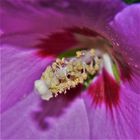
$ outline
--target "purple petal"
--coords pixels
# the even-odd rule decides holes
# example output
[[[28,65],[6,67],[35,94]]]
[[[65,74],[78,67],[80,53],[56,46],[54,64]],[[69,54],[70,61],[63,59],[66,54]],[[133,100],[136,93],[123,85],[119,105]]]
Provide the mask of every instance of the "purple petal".
[[[120,93],[120,103],[118,107],[113,108],[113,112],[106,110],[106,104],[100,104],[102,105],[95,108],[97,109],[93,108],[93,107],[91,103],[90,104],[91,99],[87,98],[84,94],[85,100],[86,108],[88,116],[90,132],[90,135],[92,139],[121,139],[119,140],[126,139],[138,139],[140,136],[140,120],[139,118],[140,112],[139,108],[140,104],[139,105],[140,96],[137,94],[133,93],[133,92],[122,85]]]
[[[115,48],[118,52],[122,53],[123,56],[126,60],[128,67],[127,67],[124,62],[123,71],[127,76],[125,77],[129,77],[130,71],[128,70],[132,69],[132,74],[129,82],[121,83],[120,94],[120,99],[118,107],[114,107],[112,112],[109,112],[106,108],[106,103],[102,103],[102,104],[92,111],[90,110],[94,107],[90,104],[89,103],[89,99],[86,100],[85,103],[87,106],[87,113],[89,116],[90,127],[91,133],[91,138],[98,139],[105,139],[103,138],[110,139],[139,139],[140,135],[140,121],[139,117],[140,113],[139,107],[140,107],[139,101],[140,97],[139,94],[135,94],[140,92],[139,83],[140,76],[139,73],[140,67],[139,63],[140,55],[139,49],[140,51],[140,39],[139,28],[140,30],[139,22],[140,18],[139,14],[140,6],[138,5],[134,5],[125,9],[117,15],[112,23],[111,23],[113,31],[111,35],[114,40],[115,44]],[[128,71],[128,75],[126,74]]]
[[[126,8],[121,12],[116,15],[114,19],[110,24],[112,28],[114,36],[113,34],[113,36],[115,41],[116,47],[116,49],[122,52],[122,53],[124,57],[125,55],[131,66],[137,69],[140,65],[140,60],[139,62],[140,56],[140,30],[139,32],[140,26],[140,8],[140,4],[135,4],[131,6]]]
[[[2,17],[1,28],[4,33],[2,36],[2,41],[8,43],[13,44],[19,47],[19,46],[26,47],[32,47],[37,43],[40,41],[38,40],[42,38],[45,36],[50,35],[50,33],[55,32],[65,27],[65,25],[64,21],[68,21],[63,15],[51,10],[46,11],[46,16],[43,15],[43,16],[34,12],[30,11],[30,12],[25,10],[19,9],[15,9],[14,7],[10,7],[13,10],[9,11],[11,10],[6,8],[9,8],[7,7],[4,9],[2,9]],[[69,21],[67,24],[70,26],[72,23]]]
[[[9,0],[8,1],[3,1],[2,4],[1,15],[2,19],[1,26],[2,30],[5,34],[4,35],[4,41],[24,46],[26,46],[26,44],[24,40],[28,41],[28,47],[29,45],[33,46],[32,41],[30,40],[35,40],[38,38],[42,38],[41,34],[42,35],[48,35],[54,32],[60,31],[63,28],[78,26],[79,27],[88,27],[98,31],[103,32],[103,30],[105,30],[107,23],[113,18],[116,13],[124,7],[124,4],[118,0],[113,0],[115,1],[109,0],[107,3],[106,0],[98,1],[81,1],[77,0],[73,1],[67,1],[68,5],[66,7],[60,4],[60,2],[38,1],[29,2],[25,1],[15,0],[17,1]],[[26,35],[28,34],[29,36]],[[16,40],[15,38],[16,35]],[[36,43],[35,41],[34,44]]]
[[[113,110],[113,116],[108,112],[106,110],[103,104],[98,108],[94,109],[91,105],[87,96],[83,95],[85,101],[81,98],[76,99],[74,102],[67,107],[65,100],[59,96],[58,98],[52,99],[55,101],[50,102],[46,102],[43,107],[39,105],[41,101],[35,94],[36,93],[32,93],[24,100],[23,100],[4,113],[2,115],[2,130],[3,128],[2,138],[21,139],[80,139],[105,139],[103,138],[110,139],[139,139],[139,117],[138,113],[140,113],[138,109],[139,103],[138,104],[139,99],[138,95],[133,93],[125,88],[122,87],[121,96],[121,103],[119,107]],[[38,119],[34,118],[34,112],[38,117]],[[60,118],[58,117],[58,113],[61,113]],[[36,113],[42,111],[42,114]],[[58,109],[60,109],[57,114]]]
[[[2,124],[1,126],[3,131],[2,132],[2,138],[9,139],[69,139],[74,139],[72,138],[79,139],[84,139],[89,138],[89,127],[87,115],[84,104],[83,100],[79,98],[74,101],[74,103],[70,104],[68,108],[66,108],[67,106],[65,99],[60,97],[60,96],[49,101],[51,102],[46,102],[44,101],[45,104],[42,106],[40,106],[40,102],[42,102],[35,94],[36,93],[32,93],[24,100],[23,100],[4,113],[3,113],[1,118]],[[60,118],[57,116],[61,116]],[[35,118],[37,117],[38,119]]]
[[[110,23],[112,32],[111,36],[113,37],[113,41],[115,45],[116,46],[114,46],[117,51],[121,53],[126,60],[127,63],[127,67],[124,66],[126,66],[124,63],[122,68],[122,65],[121,67],[123,70],[123,75],[128,77],[128,83],[127,81],[128,88],[131,84],[131,88],[137,93],[140,93],[139,81],[140,77],[140,60],[139,62],[140,56],[140,23],[140,4],[135,4],[126,8],[121,12],[117,14],[112,22]],[[129,84],[130,82],[130,85]]]
[[[33,90],[34,82],[36,79],[40,78],[42,72],[45,68],[47,64],[49,64],[52,60],[53,59],[48,57],[45,59],[41,59],[35,55],[36,51],[30,50],[20,50],[7,45],[3,45],[2,47],[1,45],[1,58],[2,62],[1,65],[2,71],[1,75],[2,85],[2,91],[1,107],[2,111],[4,111],[9,108],[11,107],[17,102],[24,99],[29,93]]]

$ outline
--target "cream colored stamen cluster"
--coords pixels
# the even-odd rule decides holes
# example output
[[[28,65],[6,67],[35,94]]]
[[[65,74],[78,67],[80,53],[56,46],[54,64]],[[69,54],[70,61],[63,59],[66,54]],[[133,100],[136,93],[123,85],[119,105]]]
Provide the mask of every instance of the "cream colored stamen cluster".
[[[84,82],[87,78],[89,74],[92,75],[93,75],[99,71],[100,64],[100,60],[95,54],[95,50],[92,49],[90,50],[77,51],[75,57],[58,59],[51,65],[53,66],[48,66],[44,72],[43,73],[40,80],[35,81],[35,87],[39,93],[42,97],[44,99],[48,100],[54,96],[52,95],[57,96],[58,94],[59,93],[66,93],[66,91],[77,86],[79,84],[83,84]]]

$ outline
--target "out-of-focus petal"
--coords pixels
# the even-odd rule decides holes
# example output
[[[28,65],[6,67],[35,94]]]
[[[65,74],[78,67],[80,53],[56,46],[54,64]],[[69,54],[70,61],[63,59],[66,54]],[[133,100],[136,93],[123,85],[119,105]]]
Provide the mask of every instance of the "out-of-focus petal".
[[[6,1],[2,1],[1,16],[2,18],[1,27],[4,33],[5,31],[4,40],[7,42],[11,42],[9,43],[15,42],[23,46],[23,45],[27,43],[21,43],[21,41],[25,40],[29,42],[32,42],[29,40],[33,39],[42,38],[41,34],[49,35],[53,32],[55,32],[59,31],[63,28],[71,27],[75,26],[82,27],[86,27],[90,28],[94,30],[97,30],[103,33],[106,27],[108,21],[110,21],[116,13],[124,7],[124,4],[119,0],[113,0],[115,1],[108,0],[106,3],[106,0],[100,1],[84,1],[74,0],[66,1],[67,5],[65,6],[59,1],[55,1],[53,2],[40,0],[42,1],[31,1],[33,2],[25,1],[21,1],[17,0],[17,1],[8,0]],[[27,34],[31,35],[27,37]],[[15,35],[17,38],[19,39],[15,39]],[[31,36],[34,35],[34,37]]]
[[[18,103],[7,111],[3,113],[1,118],[2,122],[1,126],[3,130],[2,133],[2,138],[9,139],[7,138],[14,139],[41,139],[39,140],[46,139],[88,139],[89,137],[89,125],[87,116],[87,112],[86,112],[83,100],[79,98],[74,101],[73,103],[68,105],[65,99],[60,96],[58,98],[54,98],[49,101],[51,102],[43,101],[44,102],[40,107],[41,100],[34,94],[36,93],[32,93],[25,99]]]
[[[121,53],[126,60],[127,64],[127,68],[123,63],[120,67],[122,68],[123,66],[123,74],[127,74],[128,82],[127,81],[128,88],[131,84],[132,89],[137,93],[140,93],[140,87],[138,83],[139,83],[140,75],[140,60],[139,62],[140,56],[140,23],[140,4],[135,4],[126,8],[121,12],[117,14],[112,22],[110,23],[111,27],[111,32],[112,32],[111,36],[113,39],[115,49],[120,53]],[[128,84],[130,83],[130,85]]]
[[[102,32],[104,31],[106,27],[108,22],[113,19],[114,15],[119,11],[125,7],[125,4],[120,0],[113,0],[115,1],[109,0],[104,0],[100,1],[96,0],[67,0],[67,6],[60,6],[62,5],[58,3],[60,2],[56,2],[56,4],[54,4],[55,9],[56,9],[62,12],[68,13],[73,15],[73,14],[84,19],[88,21],[89,20],[92,24],[92,28],[94,28],[94,30],[100,30]],[[65,2],[65,0],[62,1]]]
[[[70,19],[65,18],[64,15],[58,13],[54,11],[49,9],[46,12],[45,10],[46,16],[43,16],[39,14],[35,13],[31,11],[27,11],[22,9],[17,9],[13,7],[11,7],[10,6],[9,10],[7,6],[6,8],[3,8],[1,14],[2,14],[1,18],[2,16],[1,28],[3,32],[2,38],[2,42],[4,42],[12,44],[19,47],[32,47],[39,42],[39,40],[49,35],[53,32],[55,32],[59,31],[66,26],[67,27],[65,24],[72,25],[74,24],[68,20]],[[11,8],[11,11],[10,12],[10,8]]]
[[[23,50],[15,48],[11,47],[13,46],[4,45],[2,46],[1,47],[1,61],[2,59],[1,66],[1,80],[2,84],[1,106],[2,111],[4,111],[10,107],[11,107],[17,102],[25,98],[34,88],[34,81],[40,78],[42,72],[46,67],[52,60],[52,57],[47,57],[44,59],[42,59],[37,56],[36,55],[36,50],[28,50],[28,51],[23,49]]]
[[[120,103],[118,107],[113,108],[113,111],[111,112],[107,110],[106,109],[106,104],[103,103],[101,106],[96,107],[96,109],[94,108],[93,107],[90,103],[91,98],[86,98],[86,94],[84,95],[86,108],[87,111],[90,128],[90,134],[91,138],[98,139],[138,139],[140,136],[140,121],[139,117],[140,113],[139,107],[140,105],[139,101],[140,99],[139,95],[128,89],[123,85],[122,86],[120,92]]]

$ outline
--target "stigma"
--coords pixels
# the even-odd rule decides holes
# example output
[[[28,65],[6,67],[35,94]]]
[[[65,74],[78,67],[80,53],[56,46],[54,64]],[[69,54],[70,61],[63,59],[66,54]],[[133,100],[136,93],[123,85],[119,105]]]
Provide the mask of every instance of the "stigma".
[[[77,51],[74,57],[66,58],[61,58],[63,59],[57,58],[55,62],[54,61],[50,67],[49,65],[43,73],[40,79],[35,81],[35,88],[40,95],[41,95],[42,99],[48,100],[53,97],[55,97],[59,94],[65,93],[72,88],[75,88],[77,85],[82,84],[86,81],[89,75],[93,76],[97,74],[100,70],[101,66],[101,62],[102,60],[98,53],[93,49],[89,49],[91,50],[85,50]]]

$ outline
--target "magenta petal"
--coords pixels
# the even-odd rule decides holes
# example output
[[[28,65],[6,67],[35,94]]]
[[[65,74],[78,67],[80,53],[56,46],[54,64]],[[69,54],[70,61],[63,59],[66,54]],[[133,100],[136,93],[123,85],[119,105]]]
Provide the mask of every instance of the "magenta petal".
[[[1,107],[2,111],[4,111],[10,107],[11,107],[17,102],[23,99],[33,90],[34,86],[34,81],[39,78],[40,78],[41,74],[45,68],[47,64],[51,62],[53,60],[50,58],[42,59],[38,58],[35,54],[36,51],[31,50],[25,51],[27,50],[20,50],[7,45],[3,45],[1,48],[1,56],[2,62],[1,66],[2,70],[1,76],[2,84],[2,91]]]
[[[3,0],[2,4],[1,13],[2,21],[0,27],[1,25],[2,30],[4,33],[3,37],[5,42],[13,43],[17,45],[27,46],[25,41],[24,40],[28,41],[28,46],[32,46],[33,45],[31,41],[32,39],[36,40],[37,38],[41,38],[45,35],[49,35],[53,32],[61,31],[62,28],[72,27],[76,26],[81,27],[86,27],[94,29],[92,30],[97,30],[101,32],[105,32],[104,31],[108,22],[113,18],[116,13],[124,7],[124,4],[119,0],[113,0],[115,1],[109,0],[107,3],[106,0],[98,1],[81,1],[77,0],[67,1],[67,3],[68,3],[66,7],[59,1],[52,1],[54,2],[48,1],[24,1],[16,0],[16,2],[13,0],[8,0],[8,2]],[[27,34],[29,35],[31,36],[27,36]],[[16,40],[15,38],[16,35]]]
[[[1,13],[2,21],[0,24],[1,28],[3,32],[2,39],[3,42],[10,43],[11,45],[11,43],[19,47],[19,46],[26,47],[32,47],[37,43],[39,43],[37,41],[44,36],[50,35],[50,33],[55,32],[61,29],[66,26],[66,27],[71,25],[72,23],[68,18],[63,15],[65,14],[58,13],[55,11],[51,9],[43,10],[45,8],[41,9],[35,9],[35,6],[34,8],[28,3],[22,6],[18,4],[21,2],[17,3],[14,0],[12,3],[4,2],[3,0],[3,6],[1,9]],[[66,21],[68,22],[63,22]],[[28,45],[27,43],[28,41]]]
[[[123,56],[126,60],[127,66],[126,68],[125,66],[126,64],[123,64],[124,70],[123,70],[124,72],[122,73],[126,74],[130,71],[131,71],[131,75],[128,75],[128,81],[126,84],[137,93],[140,93],[139,78],[140,80],[140,44],[140,23],[140,4],[135,4],[131,6],[129,6],[116,15],[114,19],[110,24],[112,29],[112,33],[111,36],[113,36],[113,40],[115,44],[115,49],[123,55]],[[122,70],[122,67],[121,68]]]
[[[121,50],[121,52],[123,51],[125,57],[125,54],[128,58],[130,63],[131,61],[134,65],[136,67],[140,66],[140,60],[139,62],[140,54],[139,56],[140,52],[140,30],[139,32],[140,26],[140,8],[140,4],[135,4],[137,5],[133,5],[126,8],[121,12],[116,15],[114,19],[110,24],[114,32],[116,37],[114,37],[116,43],[118,43],[116,47]]]
[[[34,112],[38,112],[40,110],[40,106],[37,106],[40,102],[39,98],[33,93],[29,95],[26,99],[17,104],[12,108],[5,112],[2,116],[2,124],[1,126],[3,130],[2,138],[20,139],[78,139],[121,139],[139,139],[139,114],[138,116],[139,110],[138,111],[139,102],[138,104],[139,96],[137,95],[133,96],[133,93],[125,88],[122,88],[121,95],[121,103],[119,108],[113,110],[113,117],[108,113],[103,105],[99,108],[94,109],[89,102],[88,98],[83,97],[85,101],[85,105],[82,99],[77,99],[68,107],[70,108],[65,108],[60,118],[55,119],[52,116],[53,112],[60,106],[61,108],[61,103],[65,103],[59,99],[53,105],[48,102],[48,107],[46,107],[46,110],[43,110],[42,115],[46,114],[46,118],[44,118],[42,123],[48,126],[41,129],[38,125],[38,120],[34,119],[35,118],[31,116]],[[44,117],[40,117],[40,119]]]
[[[36,93],[32,93],[25,99],[18,103],[7,111],[2,114],[1,121],[2,122],[1,127],[3,131],[2,132],[2,138],[9,139],[41,139],[39,140],[46,139],[89,139],[89,125],[87,116],[87,112],[86,112],[83,100],[78,98],[72,104],[65,108],[66,102],[63,98],[55,98],[45,103],[43,107],[44,109],[40,106],[39,105],[41,101],[35,94]],[[33,115],[37,112],[40,112],[41,109],[42,113],[43,114],[36,114],[38,118],[37,120]],[[61,117],[58,117],[58,113],[61,113]]]
[[[105,104],[102,104],[102,105],[95,108],[91,105],[90,100],[92,100],[88,98],[84,95],[86,107],[87,112],[89,121],[90,129],[90,133],[91,139],[115,139],[119,140],[126,139],[139,139],[140,135],[140,120],[139,118],[140,112],[139,108],[140,104],[139,105],[140,96],[137,94],[133,93],[133,92],[122,85],[120,92],[120,103],[118,107],[117,108],[113,108],[113,111],[112,112],[108,112],[106,109],[106,108]]]

